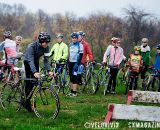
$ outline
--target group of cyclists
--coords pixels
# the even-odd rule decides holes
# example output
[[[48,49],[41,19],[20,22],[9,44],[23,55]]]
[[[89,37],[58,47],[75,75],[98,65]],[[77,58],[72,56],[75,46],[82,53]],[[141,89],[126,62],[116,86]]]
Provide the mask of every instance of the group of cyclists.
[[[68,61],[70,81],[70,92],[65,96],[76,97],[77,95],[78,85],[81,85],[82,83],[81,75],[86,63],[87,59],[91,62],[94,62],[93,54],[90,47],[89,43],[85,39],[86,34],[82,31],[78,31],[80,32],[75,32],[71,33],[71,42],[68,46],[63,40],[64,36],[60,33],[56,34],[57,41],[50,50],[48,45],[51,41],[51,36],[46,32],[40,32],[37,40],[29,44],[26,49],[24,55],[24,63],[26,78],[40,78],[39,65],[39,60],[41,56],[44,56],[44,66],[48,73],[49,77],[53,77],[56,75],[51,71],[51,67],[48,59],[54,60],[57,64],[57,68],[59,62]],[[116,79],[120,66],[121,62],[127,58],[124,55],[123,50],[119,43],[121,43],[120,38],[113,37],[111,40],[111,45],[108,46],[104,54],[102,64],[107,65],[110,69],[110,75],[109,82],[107,88],[106,93],[110,93],[115,94],[116,92]],[[141,72],[142,83],[144,82],[145,74],[149,66],[150,54],[150,48],[148,44],[148,38],[142,38],[142,46],[134,46],[134,54],[131,54],[127,61],[131,69],[132,75],[138,76]],[[0,44],[0,51],[5,53],[5,60],[0,61],[0,64],[13,64],[13,59],[18,55],[20,48],[20,44],[22,40],[22,36],[16,36],[15,41],[12,40],[12,36],[10,31],[6,31],[3,35],[5,40]],[[155,64],[152,66],[160,71],[160,44],[156,46],[157,50]],[[35,85],[30,81],[26,81],[25,87],[26,97]],[[29,112],[32,111],[30,99],[26,99],[28,100],[24,103],[24,106]],[[135,89],[137,88],[138,77],[135,82],[136,82]]]

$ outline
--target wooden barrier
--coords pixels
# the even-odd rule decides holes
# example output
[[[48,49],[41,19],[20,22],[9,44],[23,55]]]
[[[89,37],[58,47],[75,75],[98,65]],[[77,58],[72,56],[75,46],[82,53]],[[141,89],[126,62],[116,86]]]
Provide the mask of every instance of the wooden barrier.
[[[105,118],[105,123],[109,123],[111,119],[119,119],[132,120],[147,121],[151,121],[160,122],[160,107],[154,106],[146,106],[134,105],[118,104],[109,104],[108,108],[108,112]]]
[[[140,102],[153,103],[160,103],[160,92],[145,91],[142,91],[130,90],[128,93],[127,103],[128,105],[131,104],[132,101],[136,102]]]

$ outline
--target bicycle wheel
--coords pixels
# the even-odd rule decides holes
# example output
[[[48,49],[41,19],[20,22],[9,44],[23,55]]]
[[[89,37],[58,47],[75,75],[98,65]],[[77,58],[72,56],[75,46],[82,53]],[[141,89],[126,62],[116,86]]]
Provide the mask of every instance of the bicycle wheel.
[[[95,94],[98,89],[98,83],[97,85],[98,81],[96,73],[92,72],[89,79],[88,80],[88,85],[87,83],[86,89],[87,93],[91,94]]]
[[[58,96],[53,90],[47,87],[43,87],[39,89],[35,92],[33,99],[33,109],[37,117],[42,118],[50,118],[55,119],[57,116],[59,112],[60,106],[60,104]]]
[[[18,85],[16,84],[17,85],[7,82],[9,83],[4,84],[1,91],[0,96],[0,101],[1,105],[4,110],[11,110],[18,111],[20,106],[21,95],[21,91]]]
[[[127,94],[129,90],[129,86],[131,81],[130,74],[129,74],[126,82],[126,86],[125,95]]]
[[[118,87],[122,85],[124,82],[124,77],[125,73],[123,69],[124,68],[121,68],[118,73],[117,76],[117,85]]]
[[[60,77],[59,76],[55,77],[53,80],[52,78],[50,85],[51,83],[51,89],[53,89],[58,95],[59,93],[61,88],[61,84]]]
[[[69,93],[70,89],[70,78],[68,73],[67,72],[66,70],[63,74],[62,72],[62,76],[63,76],[61,80],[63,88],[63,94],[65,94],[65,95]]]
[[[107,89],[109,82],[110,77],[111,75],[110,74],[106,76],[106,84],[104,86],[104,95],[108,94],[107,93]]]
[[[147,75],[144,80],[142,84],[142,90],[144,91],[149,90],[150,85],[151,83],[151,79],[153,79],[151,75]]]

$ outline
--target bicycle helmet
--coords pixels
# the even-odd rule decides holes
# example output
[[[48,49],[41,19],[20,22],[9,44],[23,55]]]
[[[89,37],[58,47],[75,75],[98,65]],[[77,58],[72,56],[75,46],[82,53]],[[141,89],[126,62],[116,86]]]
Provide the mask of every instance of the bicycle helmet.
[[[85,36],[85,33],[82,31],[77,32],[78,35]]]
[[[139,46],[135,46],[134,49],[136,51],[140,51],[141,49],[141,47]]]
[[[40,32],[38,37],[39,43],[47,42],[48,44],[51,40],[51,39],[50,35],[46,32]]]
[[[11,37],[11,31],[5,31],[3,34],[4,37],[7,38]]]
[[[160,44],[159,44],[155,47],[158,49],[160,49]]]
[[[64,36],[64,35],[60,33],[56,35],[56,38],[63,38]]]
[[[19,41],[23,40],[22,39],[22,37],[20,36],[16,36],[16,40]]]
[[[71,33],[71,37],[73,38],[77,38],[78,40],[78,34],[76,32],[72,32],[74,33]]]
[[[142,38],[142,43],[148,43],[148,38]]]

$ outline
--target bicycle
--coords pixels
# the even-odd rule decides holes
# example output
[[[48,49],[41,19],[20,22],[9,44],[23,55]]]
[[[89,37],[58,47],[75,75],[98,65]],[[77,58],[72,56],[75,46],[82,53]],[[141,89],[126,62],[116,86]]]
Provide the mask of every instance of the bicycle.
[[[92,85],[93,89],[92,95],[93,94],[94,94],[99,90],[100,86],[104,86],[104,96],[106,93],[105,92],[107,89],[109,76],[110,74],[110,68],[107,66],[103,65],[99,63],[100,67],[101,66],[98,71],[99,72],[95,73],[95,81],[93,81],[93,87]]]
[[[144,80],[143,84],[142,85],[143,92],[144,91],[148,90],[149,92],[149,90],[156,91],[160,92],[160,72],[156,69],[149,67],[151,68],[149,68],[151,72],[148,74]]]
[[[95,76],[96,74],[94,69],[96,64],[100,64],[95,62],[97,61],[89,62],[88,60],[86,63],[86,67],[85,67],[83,72],[82,75],[82,86],[80,86],[80,90],[82,93],[86,90],[88,93],[92,94],[93,92],[92,91],[94,87],[93,88],[91,87],[95,85],[94,84]]]
[[[129,89],[134,90],[136,89],[136,80],[138,80],[138,74],[132,73],[132,69],[130,66],[129,70],[126,82],[126,86],[125,95],[128,93]],[[130,85],[131,85],[131,86],[130,87]]]
[[[126,84],[127,79],[128,81],[127,77],[128,79],[129,70],[129,66],[127,62],[121,67],[123,68],[120,68],[119,72],[118,70],[117,79],[117,86],[127,85]]]
[[[61,89],[62,89],[63,94],[65,94],[66,95],[69,91],[70,90],[69,85],[70,80],[68,79],[70,79],[69,76],[69,71],[67,63],[69,63],[65,60],[62,60],[58,62],[53,60],[52,59],[50,64],[53,70],[52,70],[54,74],[54,77],[49,80],[49,79],[46,81],[51,82],[51,87],[55,90],[58,95]],[[45,70],[44,68],[40,71],[42,71],[46,74],[47,73],[43,71]],[[58,68],[57,66],[58,64]]]
[[[33,110],[37,117],[42,118],[50,118],[55,119],[57,116],[59,112],[60,106],[59,98],[58,96],[51,87],[44,87],[42,86],[44,81],[46,80],[46,76],[45,75],[41,75],[41,77],[37,79],[33,78],[22,78],[21,73],[19,75],[19,80],[17,83],[9,82],[7,82],[4,86],[3,84],[2,90],[0,94],[0,101],[1,105],[4,110],[14,110],[18,111],[24,106],[24,102],[31,97],[32,97],[33,102]],[[23,83],[23,81],[25,81],[28,80],[32,81],[33,84],[34,82],[34,86],[32,90],[26,98],[25,89]]]

